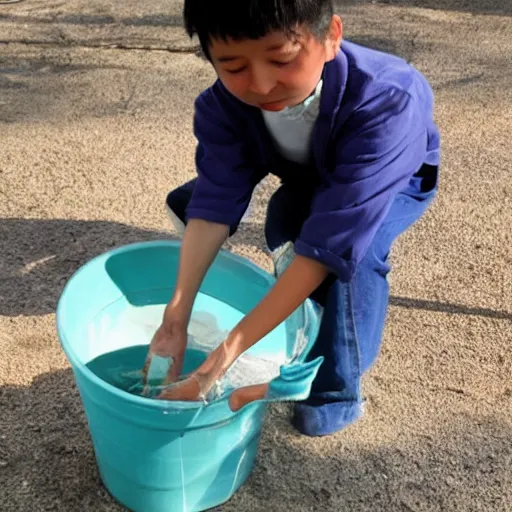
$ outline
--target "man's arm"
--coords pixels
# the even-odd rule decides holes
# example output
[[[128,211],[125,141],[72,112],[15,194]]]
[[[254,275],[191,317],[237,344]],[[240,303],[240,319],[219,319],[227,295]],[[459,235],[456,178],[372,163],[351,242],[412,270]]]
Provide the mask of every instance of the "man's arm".
[[[326,266],[314,260],[300,256],[296,256],[268,294],[249,314],[245,316],[231,332],[225,342],[229,352],[235,354],[235,359],[288,318],[328,276],[329,270]]]
[[[418,99],[401,90],[390,86],[380,91],[368,93],[371,97],[351,115],[344,125],[345,135],[336,142],[336,166],[325,175],[325,182],[316,192],[313,198],[310,215],[303,224],[301,232],[294,245],[296,254],[311,258],[324,264],[343,282],[350,281],[390,208],[397,194],[405,189],[412,177],[421,167],[427,157],[428,134],[426,117]]]
[[[181,374],[187,343],[187,329],[194,301],[205,275],[207,271],[228,235],[229,227],[225,225],[197,219],[191,219],[186,227],[180,253],[180,259],[176,287],[172,298],[165,310],[162,323],[153,336],[148,354],[142,371],[144,384],[147,384],[151,374],[152,363],[155,356],[166,358],[172,358],[167,373],[165,382],[175,382]]]
[[[165,309],[163,324],[168,327],[175,326],[180,326],[184,328],[188,325],[194,301],[206,273],[227,237],[229,232],[229,226],[198,219],[191,219],[186,227],[181,248],[176,288],[173,297]]]
[[[162,392],[157,398],[167,400],[195,400],[202,395],[206,395],[214,384],[228,369],[239,356],[285,320],[323,281],[327,277],[329,270],[321,264],[313,260],[300,256],[296,256],[290,265],[265,297],[250,313],[245,316],[231,332],[223,343],[211,353],[205,362],[194,372],[190,378]],[[259,386],[253,390],[255,396],[264,395],[267,386]],[[241,402],[245,402],[248,396],[240,397]],[[232,403],[234,409],[243,406]]]

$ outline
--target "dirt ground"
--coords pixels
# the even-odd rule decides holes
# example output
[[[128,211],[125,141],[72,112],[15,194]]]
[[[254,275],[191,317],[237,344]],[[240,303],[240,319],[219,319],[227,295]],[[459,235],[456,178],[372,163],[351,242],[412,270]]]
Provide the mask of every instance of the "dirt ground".
[[[512,3],[508,0],[407,0],[351,1],[339,3],[347,39],[402,55],[427,75],[436,92],[436,117],[442,134],[443,160],[440,196],[425,218],[399,241],[393,252],[392,299],[381,357],[364,382],[368,408],[364,419],[342,433],[322,439],[299,437],[289,425],[289,407],[282,405],[270,408],[256,469],[248,482],[221,511],[236,511],[512,511],[512,150]],[[60,348],[54,324],[56,302],[69,275],[90,258],[117,244],[172,236],[162,205],[167,191],[194,175],[192,113],[194,97],[215,78],[211,68],[195,55],[196,47],[181,32],[180,1],[27,0],[17,4],[0,5],[0,394],[0,509],[7,511],[121,511],[100,483],[82,408],[69,366]],[[263,207],[276,182],[268,181],[258,190],[253,215],[234,239],[234,250],[269,268],[262,242]]]

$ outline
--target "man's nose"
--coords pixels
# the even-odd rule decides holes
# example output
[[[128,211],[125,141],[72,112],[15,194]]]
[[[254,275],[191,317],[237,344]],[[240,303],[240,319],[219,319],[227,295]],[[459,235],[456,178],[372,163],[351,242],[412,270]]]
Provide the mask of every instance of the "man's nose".
[[[269,94],[275,87],[276,83],[274,78],[269,73],[265,71],[260,69],[253,69],[251,73],[248,90],[252,93],[261,96],[265,96]]]

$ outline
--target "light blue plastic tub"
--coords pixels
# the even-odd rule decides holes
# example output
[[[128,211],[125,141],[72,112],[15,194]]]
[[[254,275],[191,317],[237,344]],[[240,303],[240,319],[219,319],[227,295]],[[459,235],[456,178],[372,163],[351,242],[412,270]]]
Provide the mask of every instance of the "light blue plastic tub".
[[[125,246],[96,257],[73,275],[64,289],[57,308],[57,324],[59,339],[72,367],[83,403],[102,480],[109,491],[117,500],[131,510],[139,512],[184,512],[201,511],[219,505],[230,498],[249,476],[256,457],[266,402],[273,400],[301,400],[309,395],[311,384],[322,361],[304,362],[318,331],[318,316],[310,302],[306,302],[281,326],[273,332],[271,342],[260,342],[266,351],[274,351],[274,357],[282,358],[281,375],[272,382],[267,400],[250,404],[234,414],[229,408],[227,397],[210,404],[158,401],[129,394],[103,381],[86,366],[93,358],[123,347],[123,343],[135,343],[134,336],[121,337],[100,335],[118,322],[127,308],[136,309],[150,305],[167,304],[174,287],[179,254],[179,242],[157,241]],[[274,283],[274,278],[245,259],[222,251],[205,278],[201,292],[245,314],[259,302]],[[252,349],[259,351],[258,344]]]

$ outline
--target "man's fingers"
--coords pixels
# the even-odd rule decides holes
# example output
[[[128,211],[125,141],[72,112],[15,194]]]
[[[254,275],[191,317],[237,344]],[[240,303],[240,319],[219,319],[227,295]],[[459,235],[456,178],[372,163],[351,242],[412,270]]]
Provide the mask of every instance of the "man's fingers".
[[[164,381],[163,385],[168,385],[178,381],[181,375],[183,364],[183,358],[179,359],[177,357],[173,362],[169,368]]]
[[[142,369],[142,376],[143,384],[146,384],[150,365],[151,363],[151,352],[148,352],[147,356],[146,357],[144,365]]]
[[[189,378],[170,386],[162,391],[156,398],[161,400],[178,401],[194,401],[199,399],[201,395],[200,386],[196,378]]]
[[[189,378],[169,387],[161,392],[156,398],[161,400],[174,401],[198,401],[201,397],[201,390],[198,380],[194,378]],[[254,401],[264,399],[268,391],[269,383],[264,384],[249,386],[234,390],[229,399],[229,406],[232,411],[236,412],[246,405]]]
[[[237,389],[232,393],[229,399],[229,405],[232,411],[236,412],[249,403],[256,400],[260,400],[264,399],[268,391],[269,383],[264,384],[249,386]]]
[[[175,365],[173,365],[169,370],[167,374],[163,383],[163,385],[169,385],[176,382],[179,378],[180,374],[177,370]]]
[[[142,371],[142,386],[143,384],[142,395],[144,396],[148,396],[149,394],[148,375],[149,369],[151,362],[151,352],[148,352]]]

